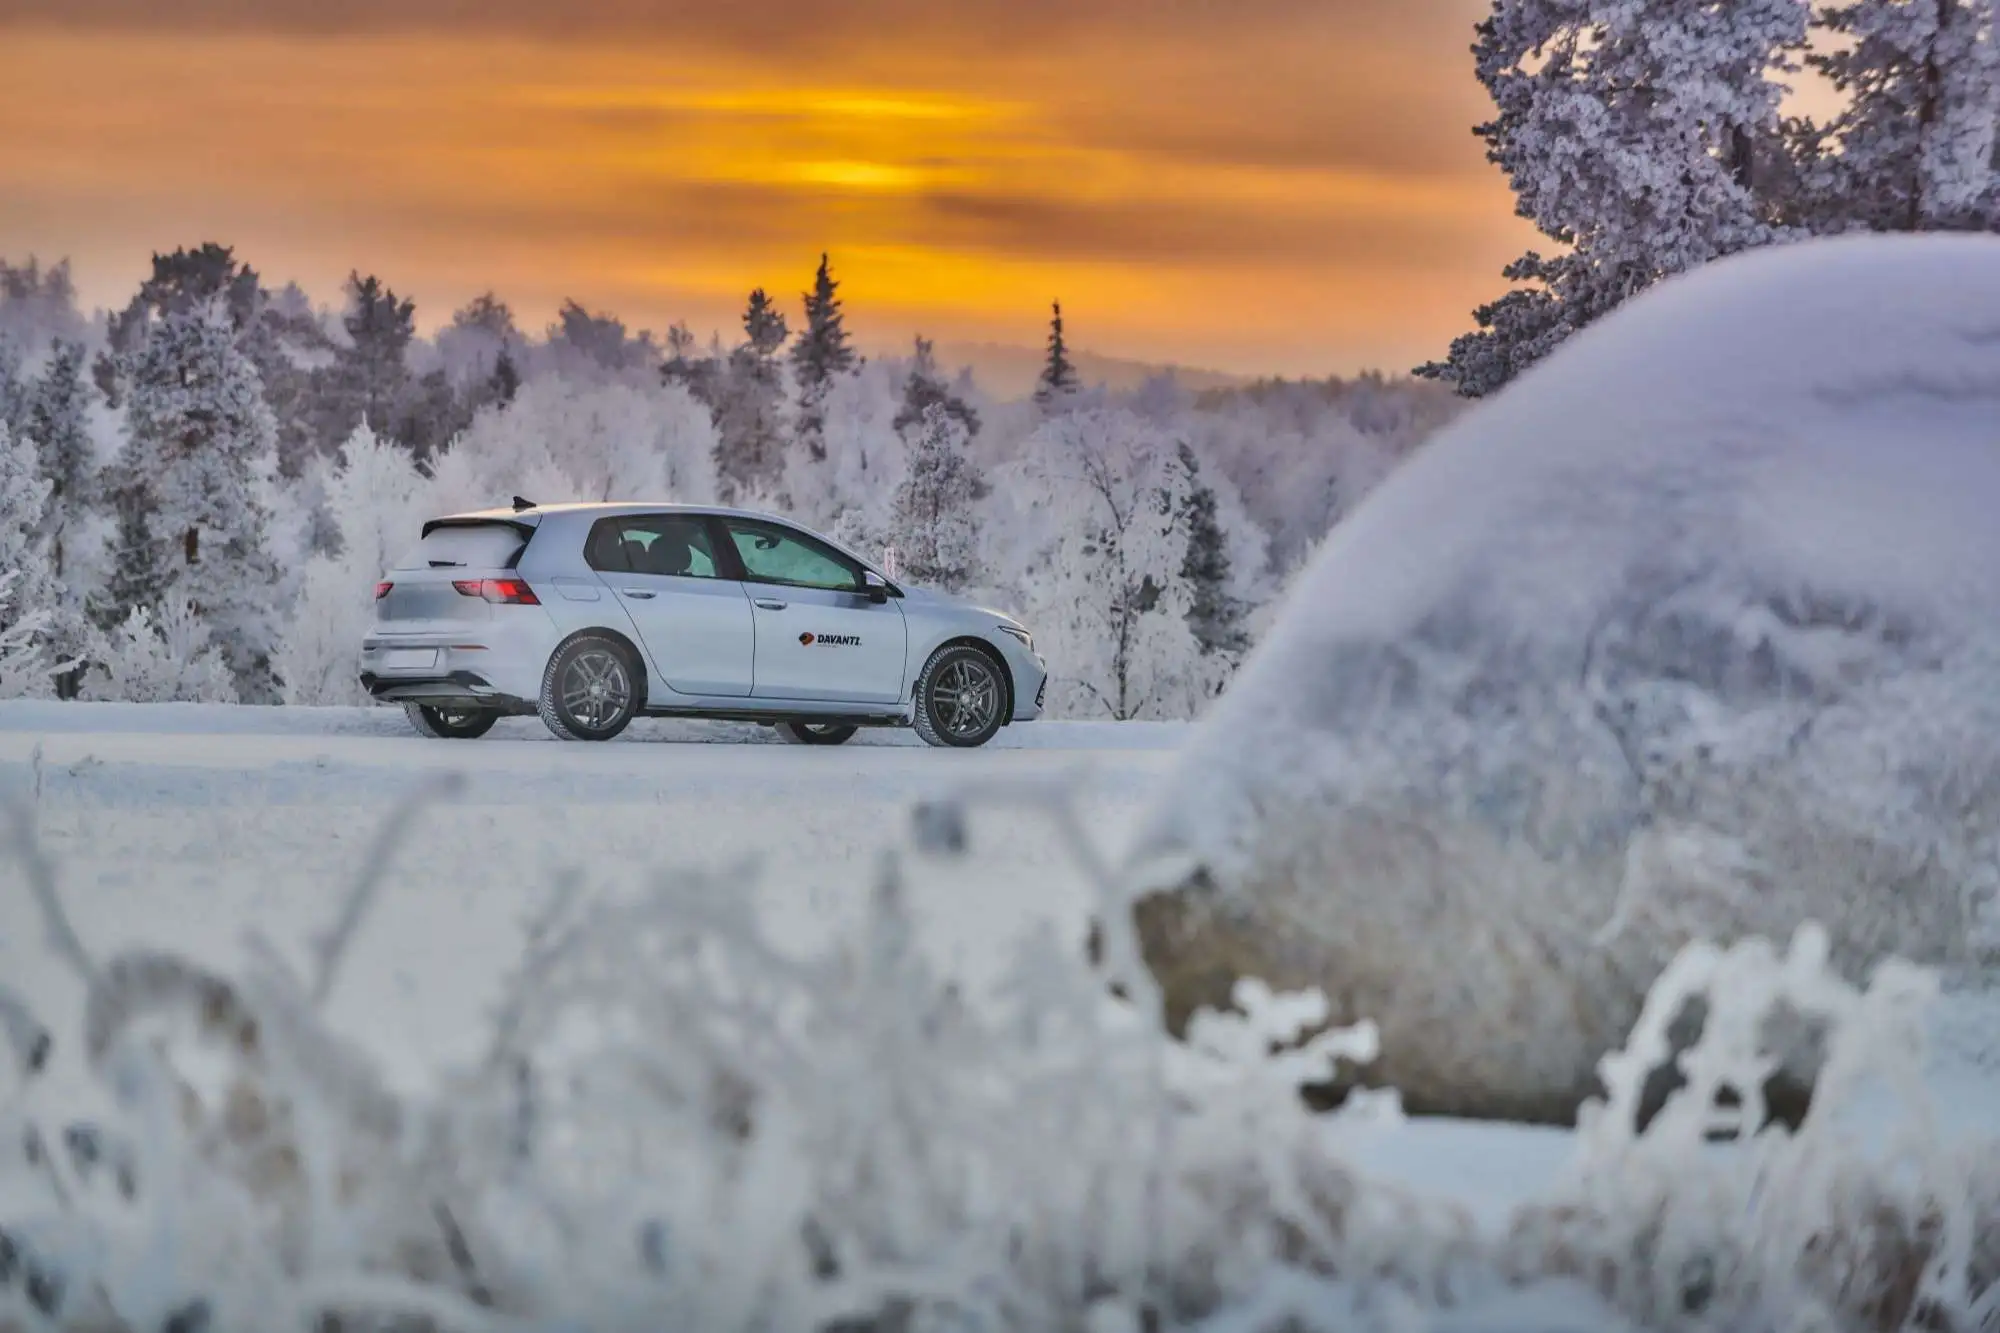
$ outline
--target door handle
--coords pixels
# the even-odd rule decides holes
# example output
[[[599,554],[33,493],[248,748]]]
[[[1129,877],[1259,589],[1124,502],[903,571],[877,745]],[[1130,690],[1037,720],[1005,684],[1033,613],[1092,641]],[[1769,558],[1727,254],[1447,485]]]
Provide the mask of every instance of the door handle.
[[[626,588],[621,591],[627,596],[639,600],[653,599],[657,594],[650,590]]]
[[[760,598],[755,600],[755,605],[760,608],[775,611],[787,609],[788,603],[780,600]]]

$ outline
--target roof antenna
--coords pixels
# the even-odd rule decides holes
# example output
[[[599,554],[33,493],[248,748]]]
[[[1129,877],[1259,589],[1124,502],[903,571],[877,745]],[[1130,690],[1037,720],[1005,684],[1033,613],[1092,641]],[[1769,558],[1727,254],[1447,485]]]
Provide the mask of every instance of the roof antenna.
[[[515,512],[520,512],[538,507],[535,503],[516,494],[512,499],[512,507]]]

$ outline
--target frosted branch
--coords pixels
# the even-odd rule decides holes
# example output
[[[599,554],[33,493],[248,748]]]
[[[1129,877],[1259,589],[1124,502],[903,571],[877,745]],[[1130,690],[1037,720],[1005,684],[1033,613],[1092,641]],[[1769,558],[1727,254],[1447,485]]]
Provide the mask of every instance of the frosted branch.
[[[87,985],[94,984],[98,971],[62,903],[55,868],[41,848],[32,811],[20,798],[11,796],[3,801],[8,848],[22,869],[30,893],[42,915],[47,943]],[[39,783],[42,754],[39,744],[34,751],[32,763]]]
[[[379,833],[330,930],[317,943],[315,976],[310,996],[315,1004],[323,1004],[331,994],[345,957],[360,926],[379,895],[389,865],[417,819],[442,800],[462,793],[466,777],[457,771],[449,771],[427,780],[390,816]]]

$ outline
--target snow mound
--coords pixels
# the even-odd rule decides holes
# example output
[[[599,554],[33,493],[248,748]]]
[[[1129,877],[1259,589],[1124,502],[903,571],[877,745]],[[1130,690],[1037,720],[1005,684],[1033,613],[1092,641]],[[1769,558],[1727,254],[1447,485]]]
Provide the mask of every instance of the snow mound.
[[[1934,236],[1844,239],[1770,249],[1714,264],[1641,296],[1441,434],[1334,532],[1231,690],[1198,728],[1134,847],[1151,894],[1136,908],[1144,949],[1176,1026],[1246,973],[1335,996],[1334,1022],[1378,1021],[1384,1049],[1373,1071],[1420,1110],[1566,1121],[1592,1086],[1595,1063],[1635,1021],[1648,984],[1689,939],[1785,938],[1807,920],[1826,927],[1835,964],[1851,976],[1888,953],[1952,968],[1990,957],[2000,789],[2000,239]]]

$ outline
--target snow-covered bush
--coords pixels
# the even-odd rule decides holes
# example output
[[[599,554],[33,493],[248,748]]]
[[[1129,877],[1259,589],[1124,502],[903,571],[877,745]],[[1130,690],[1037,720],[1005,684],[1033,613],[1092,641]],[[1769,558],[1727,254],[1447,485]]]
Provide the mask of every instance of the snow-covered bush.
[[[168,594],[156,608],[136,607],[110,631],[92,630],[86,652],[89,669],[81,685],[84,699],[149,703],[174,702],[239,702],[234,679],[207,625],[184,594]]]
[[[1372,1029],[1326,1030],[1326,1000],[1240,983],[1231,1014],[1202,1014],[1179,1045],[1145,1017],[1151,988],[1114,920],[1098,972],[1066,940],[1032,937],[994,993],[966,993],[930,969],[903,896],[906,873],[954,873],[939,848],[965,845],[964,811],[933,807],[921,823],[929,855],[886,861],[868,913],[849,935],[801,956],[766,937],[743,878],[668,875],[641,892],[591,894],[573,882],[552,894],[498,1003],[486,1051],[421,1095],[393,1093],[365,1052],[332,1035],[321,1015],[376,888],[362,881],[296,965],[279,942],[258,939],[236,976],[143,948],[98,958],[70,920],[18,807],[8,828],[52,941],[87,989],[80,1031],[51,1033],[22,997],[0,989],[0,1032],[15,1052],[0,1104],[0,1322],[33,1330],[368,1328],[508,1329],[1295,1330],[1486,1329],[1481,1314],[1538,1293],[1547,1328],[1729,1330],[1974,1328],[2000,1297],[2000,1143],[1949,1145],[1926,1123],[1921,1078],[1927,977],[1890,964],[1864,989],[1839,980],[1812,932],[1781,959],[1765,944],[1689,948],[1661,981],[1627,1050],[1605,1063],[1609,1100],[1586,1117],[1572,1171],[1498,1233],[1371,1176],[1299,1103],[1296,1087],[1375,1052]],[[1757,1128],[1756,1084],[1770,1069],[1766,1019],[1783,1010],[1819,1023],[1829,1058],[1802,1132]],[[1696,995],[1709,1007],[1680,1098],[1639,1133],[1634,1106],[1674,1016]],[[1359,1125],[1396,1112],[1374,1097],[1338,1113]],[[429,802],[404,804],[386,836],[406,836]],[[1898,1133],[1871,1143],[1856,1128],[1883,1124],[1883,1097]],[[88,1075],[91,1098],[65,1091],[64,1072]]]
[[[1384,1040],[1378,1072],[1422,1111],[1569,1124],[1602,1056],[1631,1028],[1651,981],[1689,939],[1785,938],[1809,919],[1826,927],[1836,962],[1856,977],[1889,953],[1945,968],[1978,964],[2000,827],[2000,466],[1990,423],[2000,403],[2000,363],[1986,313],[2000,301],[2000,239],[1930,236],[1802,242],[1721,261],[1642,294],[1449,426],[1333,530],[1243,670],[1183,750],[1134,841],[1166,874],[1146,904],[1148,952],[1180,1015],[1223,997],[1236,974],[1337,996],[1336,1021],[1377,1020]]]
[[[49,692],[57,665],[50,656],[44,639],[53,619],[47,610],[17,613],[14,606],[15,591],[21,579],[18,570],[0,570],[0,699],[38,696]]]

